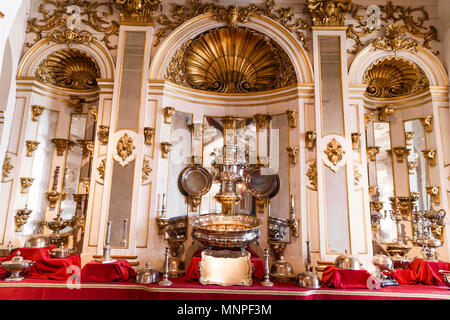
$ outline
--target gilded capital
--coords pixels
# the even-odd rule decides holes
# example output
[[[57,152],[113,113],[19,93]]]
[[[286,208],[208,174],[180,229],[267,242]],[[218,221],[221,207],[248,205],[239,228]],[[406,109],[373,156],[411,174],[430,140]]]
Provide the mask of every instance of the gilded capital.
[[[394,147],[393,150],[397,158],[397,162],[400,163],[402,163],[406,153],[407,157],[408,156],[410,152],[410,149],[408,149],[405,147]]]
[[[436,149],[424,149],[426,150],[422,150],[425,160],[426,159],[429,166],[436,166],[436,161],[437,157],[436,156]]]
[[[297,163],[298,151],[299,148],[297,147],[288,147],[286,148],[287,150],[290,161],[291,164],[295,164]]]
[[[355,133],[351,133],[352,147],[353,150],[359,150],[361,145],[361,133],[357,132]]]
[[[98,131],[98,136],[99,140],[102,144],[106,144],[108,143],[108,139],[110,130],[110,127],[105,125],[100,125]]]
[[[172,107],[166,107],[163,109],[164,123],[168,124],[172,124],[172,120],[175,113],[175,109]]]
[[[316,131],[307,131],[305,134],[305,140],[306,148],[310,150],[314,148],[316,144],[317,135]]]
[[[57,138],[53,138],[52,141],[55,147],[57,152],[57,156],[63,156],[64,152],[69,150],[74,144],[75,143],[67,139]]]
[[[373,147],[368,147],[366,148],[367,156],[369,161],[376,161],[376,155],[379,154],[380,150],[380,146],[371,146]]]
[[[34,179],[35,178],[22,177],[20,178],[21,188],[21,193],[28,193],[29,189],[33,183]]]
[[[38,121],[38,119],[42,114],[44,110],[44,107],[37,105],[33,105],[31,106],[32,112],[31,117],[31,121],[36,122]]]
[[[160,8],[161,0],[113,0],[118,10],[120,10],[120,21],[125,23],[134,24],[149,24],[153,23],[154,19],[154,14],[157,9]]]
[[[297,114],[295,110],[287,110],[287,115],[289,123],[289,127],[292,128],[296,128],[297,126]]]
[[[433,117],[429,115],[430,116],[425,116],[421,118],[420,119],[420,123],[421,123],[423,127],[425,132],[432,132],[433,130],[433,121],[432,123]]]
[[[161,148],[162,158],[168,158],[168,156],[172,149],[172,144],[168,142],[161,142]]]
[[[352,6],[352,0],[306,0],[305,6],[305,10],[311,17],[313,22],[313,26],[324,27],[328,27],[345,26],[345,13],[351,12]]]
[[[32,157],[35,150],[37,150],[38,146],[41,143],[37,141],[26,140],[28,141],[25,141],[26,147],[26,157]]]
[[[145,137],[144,143],[147,145],[152,145],[153,138],[154,138],[155,129],[150,127],[144,127],[144,139]]]

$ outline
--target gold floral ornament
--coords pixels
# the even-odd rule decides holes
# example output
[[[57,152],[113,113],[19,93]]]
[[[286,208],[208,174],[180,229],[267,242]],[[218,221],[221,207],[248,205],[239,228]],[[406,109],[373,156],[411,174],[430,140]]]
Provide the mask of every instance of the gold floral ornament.
[[[345,13],[350,12],[352,5],[352,0],[307,0],[305,4],[305,11],[310,14],[313,22],[313,26],[327,27],[344,26],[345,22]]]
[[[326,149],[324,152],[327,156],[328,160],[335,166],[343,159],[343,155],[346,153],[342,146],[337,140],[333,138],[327,145]]]
[[[107,159],[102,159],[99,166],[97,168],[98,173],[101,180],[104,180],[105,176],[106,160]]]
[[[438,37],[437,30],[434,26],[424,26],[429,19],[429,15],[424,7],[406,7],[398,5],[394,6],[390,0],[386,5],[379,5],[381,13],[381,23],[380,28],[372,28],[368,23],[368,7],[357,4],[352,5],[351,13],[354,23],[347,26],[347,38],[352,38],[355,42],[353,49],[346,50],[351,54],[355,54],[362,48],[367,45],[360,39],[379,32],[384,29],[385,37],[379,34],[376,46],[388,50],[413,50],[417,47],[416,42],[426,48],[430,50],[435,54],[440,54],[436,51],[433,51],[430,45],[431,41],[439,41]],[[391,27],[395,24],[402,27]],[[407,37],[408,35],[416,38]]]
[[[151,167],[150,166],[150,161],[146,159],[144,159],[142,167],[142,183],[149,179],[150,174],[152,171]]]
[[[133,139],[125,133],[118,141],[116,148],[117,152],[117,155],[124,161],[131,156],[135,147]]]
[[[9,176],[14,167],[11,162],[11,157],[8,156],[8,154],[5,154],[5,156],[2,168],[2,182],[4,182]]]
[[[121,22],[134,23],[146,23],[153,23],[155,11],[159,8],[161,4],[161,0],[114,0],[115,5],[120,11],[120,18]]]
[[[60,87],[81,90],[93,89],[97,88],[97,83],[96,79],[100,77],[100,71],[96,62],[86,54],[79,50],[71,49],[61,49],[49,55],[45,60],[41,62],[36,72],[36,77],[42,82]]]
[[[363,81],[367,86],[365,94],[367,96],[377,98],[392,98],[409,95],[416,94],[423,92],[429,88],[429,82],[423,70],[415,64],[402,58],[392,56],[378,60],[368,68],[363,77]]]
[[[315,161],[311,162],[306,173],[306,175],[308,178],[313,190],[317,190],[317,162],[314,160]]]
[[[117,49],[117,45],[111,45],[110,36],[119,36],[119,23],[111,18],[116,14],[112,1],[96,2],[98,1],[70,0],[43,0],[38,7],[38,12],[43,18],[34,17],[30,18],[27,23],[27,33],[34,33],[35,37],[30,43],[26,43],[26,47],[30,47],[43,38],[47,38],[50,41],[58,43],[65,43],[70,46],[73,43],[84,43],[88,44],[96,40],[91,31],[87,30],[87,26],[98,34],[103,34],[103,38],[101,39],[109,50]],[[70,25],[68,21],[78,21],[80,29],[75,25]],[[68,10],[70,6],[72,10]]]

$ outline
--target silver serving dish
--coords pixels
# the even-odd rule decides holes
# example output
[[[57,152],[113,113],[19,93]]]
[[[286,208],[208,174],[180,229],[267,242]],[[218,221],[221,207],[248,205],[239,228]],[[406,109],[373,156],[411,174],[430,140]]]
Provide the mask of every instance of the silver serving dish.
[[[443,278],[442,279],[446,286],[450,287],[450,271],[443,270],[439,270],[439,274],[440,272],[443,276]]]
[[[259,228],[262,222],[257,218],[252,216],[246,215],[209,214],[205,214],[196,217],[191,220],[191,224],[193,228],[192,234],[193,238],[206,246],[212,247],[229,248],[242,248],[259,239],[260,235],[260,231]]]
[[[29,248],[41,248],[46,247],[50,245],[48,238],[44,236],[37,236],[30,238],[25,242],[24,247]]]
[[[148,262],[147,262],[144,268],[140,269],[137,270],[136,274],[136,278],[135,282],[141,284],[148,284],[158,282],[160,277],[158,271],[150,267],[150,263]]]
[[[289,230],[289,222],[285,219],[278,218],[271,216],[269,216],[268,221],[268,230],[269,234],[268,236],[270,241],[282,241],[284,240],[288,230]]]
[[[186,196],[192,196],[199,197],[205,195],[210,190],[212,183],[212,177],[208,170],[201,166],[196,166],[194,165],[184,168],[179,175],[178,180],[178,186],[181,193]]]
[[[247,174],[246,179],[246,187],[248,192],[253,196],[257,198],[262,198],[267,197],[271,198],[275,196],[279,192],[280,184],[280,180],[278,175],[272,169],[263,167],[254,170]]]
[[[360,270],[361,268],[361,264],[359,260],[355,257],[347,254],[343,255],[339,255],[335,260],[335,266],[339,268],[351,270]]]
[[[52,258],[61,259],[69,257],[72,254],[73,250],[74,249],[64,248],[64,246],[59,246],[61,247],[53,249],[50,253],[49,251],[49,253]]]
[[[182,239],[186,238],[187,232],[187,216],[183,216],[179,217],[175,217],[168,219],[168,223],[165,229],[167,233],[169,238],[174,239]]]
[[[378,267],[382,270],[390,270],[394,269],[394,265],[393,262],[388,256],[380,254],[378,254],[373,257],[372,262],[374,265]]]
[[[34,262],[30,260],[24,260],[20,255],[20,251],[17,251],[17,256],[13,257],[12,260],[3,262],[1,263],[1,267],[7,271],[11,273],[10,277],[6,278],[5,281],[20,281],[24,279],[24,277],[20,276],[20,273],[34,264]]]
[[[311,271],[307,271],[301,273],[297,275],[296,281],[296,285],[303,288],[316,289],[322,288],[321,287],[321,282],[317,274],[316,274]]]
[[[0,248],[0,257],[5,257],[9,256],[12,252],[16,250],[12,248],[12,244],[11,241],[10,241],[7,246],[7,248]]]

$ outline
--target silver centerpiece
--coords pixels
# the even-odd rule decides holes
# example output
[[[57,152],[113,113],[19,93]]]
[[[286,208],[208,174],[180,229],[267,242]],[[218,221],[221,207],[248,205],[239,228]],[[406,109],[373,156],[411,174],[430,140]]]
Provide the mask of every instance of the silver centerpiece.
[[[193,228],[192,237],[207,247],[230,248],[243,248],[247,246],[251,243],[258,240],[260,236],[260,231],[259,229],[261,222],[258,218],[247,215],[210,214],[205,214],[193,218],[191,222]]]
[[[352,256],[347,254],[347,250],[345,250],[345,254],[343,255],[338,256],[335,260],[335,266],[339,268],[350,270],[360,270],[361,268],[361,264],[357,257]]]
[[[392,260],[386,255],[380,254],[378,254],[373,257],[372,263],[375,265],[376,269],[376,278],[381,282],[381,286],[383,287],[390,286],[397,286],[398,282],[391,277],[393,276],[387,275],[383,272],[386,271],[392,271],[394,268],[394,264]]]
[[[136,278],[135,282],[141,284],[147,284],[154,283],[159,281],[159,272],[156,270],[150,267],[150,263],[146,261],[146,264],[144,268],[140,269],[137,270],[136,274]]]
[[[307,249],[307,256],[305,266],[305,272],[302,272],[297,275],[296,280],[296,285],[303,288],[315,289],[319,289],[321,286],[321,282],[319,277],[315,272],[314,274],[313,269],[311,265],[311,254],[310,241],[306,241]]]
[[[169,219],[166,229],[166,232],[168,236],[167,240],[170,248],[169,267],[169,277],[177,277],[185,275],[185,266],[184,262],[181,257],[184,249],[184,243],[186,239],[187,231],[187,216],[182,216],[180,217],[174,217]]]
[[[117,261],[113,259],[112,260],[110,253],[111,249],[110,245],[111,233],[111,227],[112,221],[108,221],[107,224],[107,229],[104,247],[103,248],[103,257],[95,260],[102,263],[112,263]]]
[[[3,262],[1,263],[1,267],[7,271],[11,273],[10,277],[6,278],[5,281],[20,281],[24,279],[24,277],[20,276],[20,273],[34,264],[34,262],[30,260],[24,260],[20,255],[20,251],[17,251],[17,256],[13,257],[12,260]]]

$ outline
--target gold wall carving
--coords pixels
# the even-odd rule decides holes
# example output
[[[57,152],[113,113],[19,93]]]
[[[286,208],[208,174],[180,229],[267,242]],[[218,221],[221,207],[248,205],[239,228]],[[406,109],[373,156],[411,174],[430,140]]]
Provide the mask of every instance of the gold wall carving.
[[[95,142],[91,140],[77,140],[78,144],[82,147],[82,153],[83,157],[93,157]]]
[[[117,145],[116,146],[117,155],[124,161],[129,157],[131,156],[135,147],[133,139],[125,133],[118,141]]]
[[[98,173],[101,180],[104,180],[105,178],[106,159],[102,159],[98,167],[97,168]]]
[[[163,109],[164,119],[164,123],[168,124],[172,124],[172,120],[175,113],[175,109],[172,107],[166,107]]]
[[[315,147],[316,143],[317,135],[316,131],[307,131],[305,134],[305,140],[306,148],[311,150],[312,149]]]
[[[372,43],[373,49],[390,50],[396,52],[400,50],[417,51],[417,47],[419,46],[419,42],[414,39],[406,38],[406,28],[403,26],[394,24],[390,24],[385,28],[384,33],[384,37],[376,38]]]
[[[355,133],[351,133],[352,146],[352,150],[359,150],[361,145],[361,133],[357,132]]]
[[[353,170],[354,182],[354,186],[355,188],[359,187],[361,183],[361,179],[362,175],[360,172],[360,170],[359,165],[353,165]]]
[[[296,128],[297,126],[297,114],[295,110],[287,110],[287,115],[289,123],[289,127],[292,128]]]
[[[161,4],[161,0],[114,0],[115,5],[120,11],[120,21],[128,23],[153,23],[155,11],[159,8]]]
[[[23,209],[17,210],[15,217],[14,215],[15,227],[15,232],[22,232],[23,226],[27,223],[29,216],[32,212],[32,210],[30,210],[26,207]]]
[[[21,193],[28,193],[29,189],[29,187],[33,184],[34,178],[25,177],[21,177],[20,179],[21,187]]]
[[[155,129],[150,127],[144,127],[144,139],[145,137],[144,143],[147,145],[152,145],[153,137],[154,137]]]
[[[26,44],[29,48],[44,37],[52,41],[59,43],[66,43],[69,45],[72,43],[90,43],[94,38],[91,32],[85,29],[85,25],[99,33],[104,34],[102,40],[109,50],[117,49],[117,45],[111,45],[110,36],[118,36],[119,32],[119,23],[109,18],[114,15],[114,8],[112,1],[96,2],[98,1],[70,0],[43,0],[37,9],[42,16],[41,20],[36,17],[30,18],[27,23],[27,33],[34,33],[35,37],[31,42]],[[67,14],[67,7],[74,4],[80,8],[80,22],[82,25],[83,30],[69,29],[67,25],[67,20],[71,14]]]
[[[431,187],[426,187],[426,191],[428,195],[430,195],[432,203],[439,204],[441,200],[440,197],[440,187],[438,186],[429,186]]]
[[[33,152],[37,149],[40,143],[41,142],[28,140],[26,142],[25,140],[26,150],[26,157],[31,157],[33,156]]]
[[[368,160],[373,162],[376,161],[376,155],[379,154],[380,150],[380,146],[370,146],[372,147],[367,147],[366,150]]]
[[[344,26],[345,22],[345,13],[349,12],[352,8],[352,0],[307,0],[305,4],[305,11],[309,13],[312,19],[313,26],[325,27],[323,26],[329,27]]]
[[[378,60],[368,68],[363,77],[363,81],[367,86],[365,94],[370,97],[383,98],[391,98],[419,93],[425,91],[429,86],[429,82],[423,70],[415,64],[402,58],[392,56]]]
[[[394,147],[393,150],[396,156],[397,160],[398,163],[402,163],[406,153],[407,157],[408,156],[410,152],[411,149],[407,149],[406,147]]]
[[[326,149],[324,152],[327,156],[328,160],[335,166],[343,159],[343,155],[346,153],[342,146],[337,140],[333,138],[327,145]]]
[[[267,129],[267,126],[271,118],[269,115],[265,114],[256,114],[255,113],[254,118],[256,121],[257,126],[258,130],[265,129]]]
[[[146,159],[143,160],[142,171],[142,182],[146,182],[144,181],[148,180],[149,176],[152,171],[152,170],[150,166],[150,161]]]
[[[32,112],[31,121],[36,122],[38,121],[38,119],[42,114],[44,110],[44,107],[37,105],[33,105],[31,106]]]
[[[217,28],[206,32],[194,39],[187,42],[176,52],[169,65],[166,72],[166,79],[176,84],[202,90],[226,93],[242,93],[263,91],[296,85],[297,81],[295,71],[289,58],[282,48],[269,38],[253,30],[242,28]]]
[[[57,156],[63,156],[63,155],[66,150],[68,151],[74,144],[74,142],[67,139],[58,138],[54,138],[53,140],[52,138],[52,143],[53,143],[55,147],[57,152]]]
[[[317,163],[314,159],[314,161],[310,163],[307,170],[306,175],[308,178],[311,185],[312,187],[313,185],[313,190],[317,190]]]
[[[388,106],[384,106],[379,108],[379,116],[378,116],[380,121],[387,121],[389,116],[394,112],[394,110],[393,106],[389,105]]]
[[[170,15],[162,14],[155,20],[161,26],[156,33],[156,40],[153,46],[158,46],[161,40],[168,35],[167,30],[173,30],[188,20],[196,16],[207,13],[212,13],[214,18],[218,21],[227,23],[228,26],[234,28],[240,23],[244,24],[250,21],[252,16],[265,16],[279,23],[291,32],[297,35],[306,51],[308,48],[306,35],[302,31],[308,27],[307,23],[302,19],[294,16],[292,7],[282,8],[277,8],[277,3],[273,0],[265,0],[265,4],[257,5],[253,4],[243,7],[235,5],[231,5],[227,7],[221,6],[213,2],[204,4],[201,0],[189,0],[187,5],[183,5],[173,4]]]
[[[62,49],[51,54],[43,61],[40,64],[36,72],[36,77],[44,83],[48,83],[60,87],[80,90],[93,89],[97,87],[97,83],[96,79],[100,77],[100,72],[97,64],[94,60],[84,53],[78,50],[72,49]]]
[[[88,107],[88,109],[90,113],[94,118],[94,122],[97,122],[98,114],[98,110],[99,110],[98,106],[92,105]]]
[[[424,149],[426,150],[422,150],[425,160],[426,159],[429,166],[436,166],[436,162],[437,158],[436,155],[437,157],[436,149]]]
[[[109,134],[110,130],[110,127],[105,125],[101,125],[97,128],[99,128],[98,134],[99,140],[101,143],[106,144],[108,143]]]
[[[432,116],[428,115],[430,116],[425,116],[421,118],[420,117],[420,122],[423,127],[425,132],[432,132],[433,130],[433,120]]]
[[[8,154],[5,154],[4,163],[3,161],[2,170],[2,182],[9,178],[9,175],[14,168],[14,167],[11,162],[11,157],[8,156]]]
[[[58,201],[59,201],[61,197],[61,193],[60,193],[56,191],[52,190],[53,191],[48,191],[46,194],[46,196],[48,203],[49,208],[53,209],[56,208],[56,205]]]
[[[161,148],[162,158],[166,159],[171,151],[172,149],[172,144],[168,142],[161,142]]]
[[[371,121],[372,121],[375,115],[374,113],[368,113],[364,114],[364,124],[366,130],[367,128],[367,124]]]
[[[379,29],[371,29],[367,23],[368,19],[367,14],[367,6],[356,4],[352,4],[351,15],[357,23],[348,25],[347,36],[355,41],[353,48],[346,51],[351,54],[356,54],[362,48],[368,44],[362,42],[361,38],[368,36],[379,30],[390,36],[394,36],[392,29],[386,30],[390,25],[395,24],[403,26],[407,34],[421,40],[421,45],[430,50],[435,54],[439,54],[439,52],[433,51],[430,45],[431,41],[438,41],[437,29],[433,26],[425,26],[425,23],[429,21],[429,16],[424,7],[406,7],[398,5],[393,5],[392,1],[388,1],[386,5],[379,5],[381,12],[381,24]],[[416,40],[410,39],[411,44]],[[392,42],[393,47],[398,46]],[[408,43],[403,42],[402,47]],[[394,49],[392,47],[388,49]]]
[[[82,103],[86,100],[77,96],[69,96],[68,103],[75,113],[81,113],[83,109]]]
[[[287,147],[288,156],[291,164],[297,164],[298,150],[300,148],[296,147]]]

